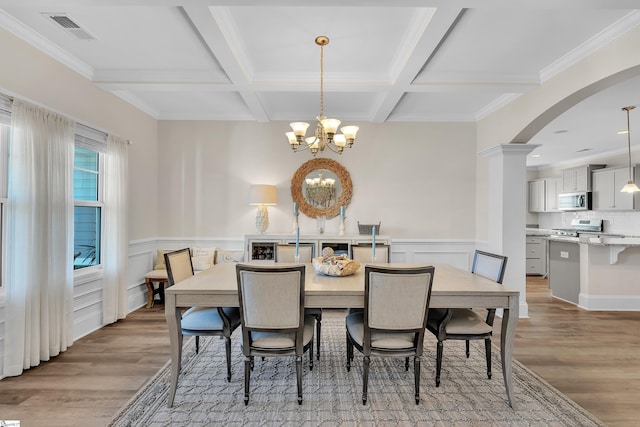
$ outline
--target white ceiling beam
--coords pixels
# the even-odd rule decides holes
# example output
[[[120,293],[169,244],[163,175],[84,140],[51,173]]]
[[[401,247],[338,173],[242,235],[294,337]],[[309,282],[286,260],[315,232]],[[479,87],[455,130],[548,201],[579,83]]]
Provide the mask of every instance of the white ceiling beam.
[[[462,9],[450,7],[438,8],[428,21],[423,23],[423,27],[420,35],[416,40],[408,56],[400,66],[393,86],[385,95],[381,96],[380,103],[375,108],[372,121],[382,123],[388,118],[404,94],[409,91],[412,82],[436,50],[440,43],[450,29],[455,23],[462,12]]]
[[[205,43],[229,78],[234,88],[239,94],[254,117],[260,122],[268,122],[269,118],[255,89],[251,87],[247,72],[238,58],[238,53],[233,51],[232,45],[238,48],[238,43],[230,43],[222,30],[225,26],[223,21],[227,19],[221,11],[215,12],[208,7],[196,6],[185,6],[184,10]]]

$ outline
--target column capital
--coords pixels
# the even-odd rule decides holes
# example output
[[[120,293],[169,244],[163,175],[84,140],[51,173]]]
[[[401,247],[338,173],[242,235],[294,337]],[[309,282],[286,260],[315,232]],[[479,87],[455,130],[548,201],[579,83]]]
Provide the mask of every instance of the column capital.
[[[492,157],[497,155],[506,153],[527,155],[541,145],[536,144],[514,143],[508,144],[501,144],[482,151],[478,153],[480,156],[487,157]]]

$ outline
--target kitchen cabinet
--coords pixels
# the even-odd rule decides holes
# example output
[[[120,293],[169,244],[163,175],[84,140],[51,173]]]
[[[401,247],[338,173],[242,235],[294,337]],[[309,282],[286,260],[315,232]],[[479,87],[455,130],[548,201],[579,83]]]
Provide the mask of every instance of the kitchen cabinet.
[[[529,212],[544,212],[546,203],[545,180],[541,179],[539,180],[529,181]]]
[[[592,191],[592,172],[607,166],[603,164],[591,164],[565,169],[562,172],[562,192],[588,191]]]
[[[545,178],[545,212],[560,212],[558,208],[558,195],[561,191],[562,187],[562,179],[555,177],[553,178]]]
[[[621,167],[619,168],[610,168],[597,170],[593,174],[593,210],[626,211],[638,210],[640,206],[640,195],[637,193],[625,193],[619,192],[629,179],[629,171],[628,167]],[[636,165],[632,170],[634,182],[638,182],[638,176],[640,171],[640,167]]]
[[[537,275],[547,275],[547,240],[540,236],[526,235],[526,274]]]
[[[543,179],[534,180],[529,182],[529,195],[528,208],[529,212],[559,212],[557,196],[561,188],[562,180],[561,178],[545,178]]]

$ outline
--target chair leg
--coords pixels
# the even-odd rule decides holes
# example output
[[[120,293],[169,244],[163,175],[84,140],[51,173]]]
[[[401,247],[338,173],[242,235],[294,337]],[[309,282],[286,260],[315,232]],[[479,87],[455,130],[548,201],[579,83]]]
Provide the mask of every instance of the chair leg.
[[[313,369],[313,364],[314,348],[313,337],[310,342],[309,355],[309,368],[311,372]]]
[[[419,404],[420,396],[419,397],[420,383],[420,373],[421,361],[420,359],[417,355],[414,359],[414,364],[415,386],[415,400],[416,404]]]
[[[298,400],[298,404],[301,405],[302,403],[302,356],[296,356],[296,368],[297,386]]]
[[[490,380],[492,376],[491,367],[491,339],[486,337],[485,342],[486,359],[487,365],[487,375]]]
[[[470,354],[470,344],[469,340],[466,340],[466,357],[469,358]]]
[[[366,405],[367,400],[368,386],[368,379],[370,363],[370,357],[365,355],[363,363],[363,390],[362,397],[363,405]]]
[[[250,356],[246,356],[245,358],[244,375],[244,389],[245,387],[244,396],[244,402],[245,406],[248,405],[249,399],[250,377],[251,367],[252,361]]]
[[[231,338],[229,337],[224,337],[225,339],[226,358],[227,368],[227,381],[230,382],[231,378]]]
[[[347,348],[346,355],[347,356],[346,365],[347,371],[349,372],[351,367],[351,363],[353,350],[353,347],[350,341],[348,331],[346,334],[346,350]]]
[[[200,353],[199,352],[199,338],[201,337],[197,336],[195,338],[195,346],[196,354]]]
[[[443,343],[442,341],[438,341],[437,346],[437,350],[436,371],[436,387],[439,387],[440,383],[441,370],[443,353]]]
[[[320,358],[320,350],[321,330],[321,323],[322,319],[321,315],[316,317],[316,329],[317,339],[316,337],[317,343],[317,355],[316,357],[319,362]]]

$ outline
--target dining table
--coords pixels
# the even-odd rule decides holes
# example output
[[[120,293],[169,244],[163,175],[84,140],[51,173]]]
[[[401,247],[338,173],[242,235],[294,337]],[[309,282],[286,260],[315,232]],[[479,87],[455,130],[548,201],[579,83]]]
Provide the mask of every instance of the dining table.
[[[435,268],[430,307],[441,308],[503,308],[501,331],[500,350],[503,377],[509,405],[515,408],[512,377],[512,362],[515,331],[519,316],[519,292],[481,276],[447,264],[432,264]],[[168,326],[171,349],[171,368],[168,407],[173,406],[180,371],[182,356],[181,314],[184,310],[192,306],[209,307],[238,307],[239,303],[236,274],[236,263],[220,263],[207,270],[186,279],[165,289],[165,314]],[[364,308],[364,264],[354,274],[346,276],[328,276],[317,273],[312,263],[307,263],[305,267],[305,308]],[[414,267],[418,264],[398,263],[384,263],[387,267]],[[279,262],[280,266],[287,265]]]

